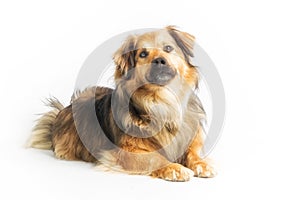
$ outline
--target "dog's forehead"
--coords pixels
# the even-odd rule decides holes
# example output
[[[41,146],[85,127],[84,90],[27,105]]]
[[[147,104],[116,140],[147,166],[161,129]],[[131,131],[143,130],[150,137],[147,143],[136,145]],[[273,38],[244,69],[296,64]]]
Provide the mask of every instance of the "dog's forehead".
[[[150,48],[161,47],[167,44],[171,44],[176,42],[168,32],[167,30],[157,30],[159,31],[149,32],[139,36],[138,38],[137,47],[140,48]]]

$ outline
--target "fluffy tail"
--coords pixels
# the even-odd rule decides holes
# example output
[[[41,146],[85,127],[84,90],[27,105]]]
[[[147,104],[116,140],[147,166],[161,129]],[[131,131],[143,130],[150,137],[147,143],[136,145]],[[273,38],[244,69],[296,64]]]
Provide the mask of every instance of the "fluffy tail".
[[[54,122],[58,113],[65,107],[55,98],[48,98],[47,101],[46,105],[52,108],[52,110],[44,114],[37,120],[37,124],[35,126],[32,131],[32,135],[28,143],[28,147],[36,148],[41,149],[52,149],[52,136],[51,130]]]

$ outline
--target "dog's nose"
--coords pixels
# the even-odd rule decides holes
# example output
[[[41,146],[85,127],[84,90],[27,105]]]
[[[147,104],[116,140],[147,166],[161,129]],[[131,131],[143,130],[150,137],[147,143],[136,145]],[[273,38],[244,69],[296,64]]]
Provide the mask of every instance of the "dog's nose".
[[[146,77],[148,81],[154,84],[164,85],[168,83],[169,81],[175,77],[176,73],[174,69],[172,69],[164,58],[160,57],[153,60],[152,61],[152,66],[148,76]]]
[[[165,66],[167,63],[165,59],[161,57],[157,58],[152,61],[152,64],[156,65]]]

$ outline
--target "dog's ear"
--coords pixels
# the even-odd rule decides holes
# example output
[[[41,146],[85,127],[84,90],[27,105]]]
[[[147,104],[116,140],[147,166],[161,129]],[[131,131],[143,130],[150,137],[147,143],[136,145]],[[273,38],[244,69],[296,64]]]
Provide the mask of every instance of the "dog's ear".
[[[195,42],[195,37],[192,35],[188,33],[180,31],[174,26],[167,26],[166,29],[172,37],[173,37],[177,44],[181,49],[184,55],[185,59],[189,64],[190,60],[190,57],[194,57],[193,50],[193,49]]]
[[[115,79],[119,79],[126,75],[129,70],[135,67],[135,63],[136,45],[136,37],[134,36],[129,36],[123,44],[116,52],[113,57],[115,64],[116,64]]]

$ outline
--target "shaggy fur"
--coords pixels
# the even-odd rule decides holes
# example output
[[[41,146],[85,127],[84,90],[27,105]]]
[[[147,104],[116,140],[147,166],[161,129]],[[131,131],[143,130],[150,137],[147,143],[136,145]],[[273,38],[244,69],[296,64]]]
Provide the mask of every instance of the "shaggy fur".
[[[203,177],[212,177],[216,174],[211,166],[199,156],[203,143],[203,134],[201,120],[205,119],[205,113],[200,102],[193,92],[198,86],[199,75],[196,67],[189,62],[193,54],[194,37],[188,33],[180,31],[171,25],[164,29],[139,35],[130,36],[117,51],[114,56],[116,67],[114,76],[116,85],[115,89],[99,87],[92,87],[73,95],[70,105],[64,108],[56,99],[50,99],[50,105],[53,109],[39,119],[34,129],[30,144],[33,148],[52,149],[57,158],[69,160],[80,160],[97,163],[110,169],[135,174],[145,174],[171,181],[188,181],[192,176]]]

